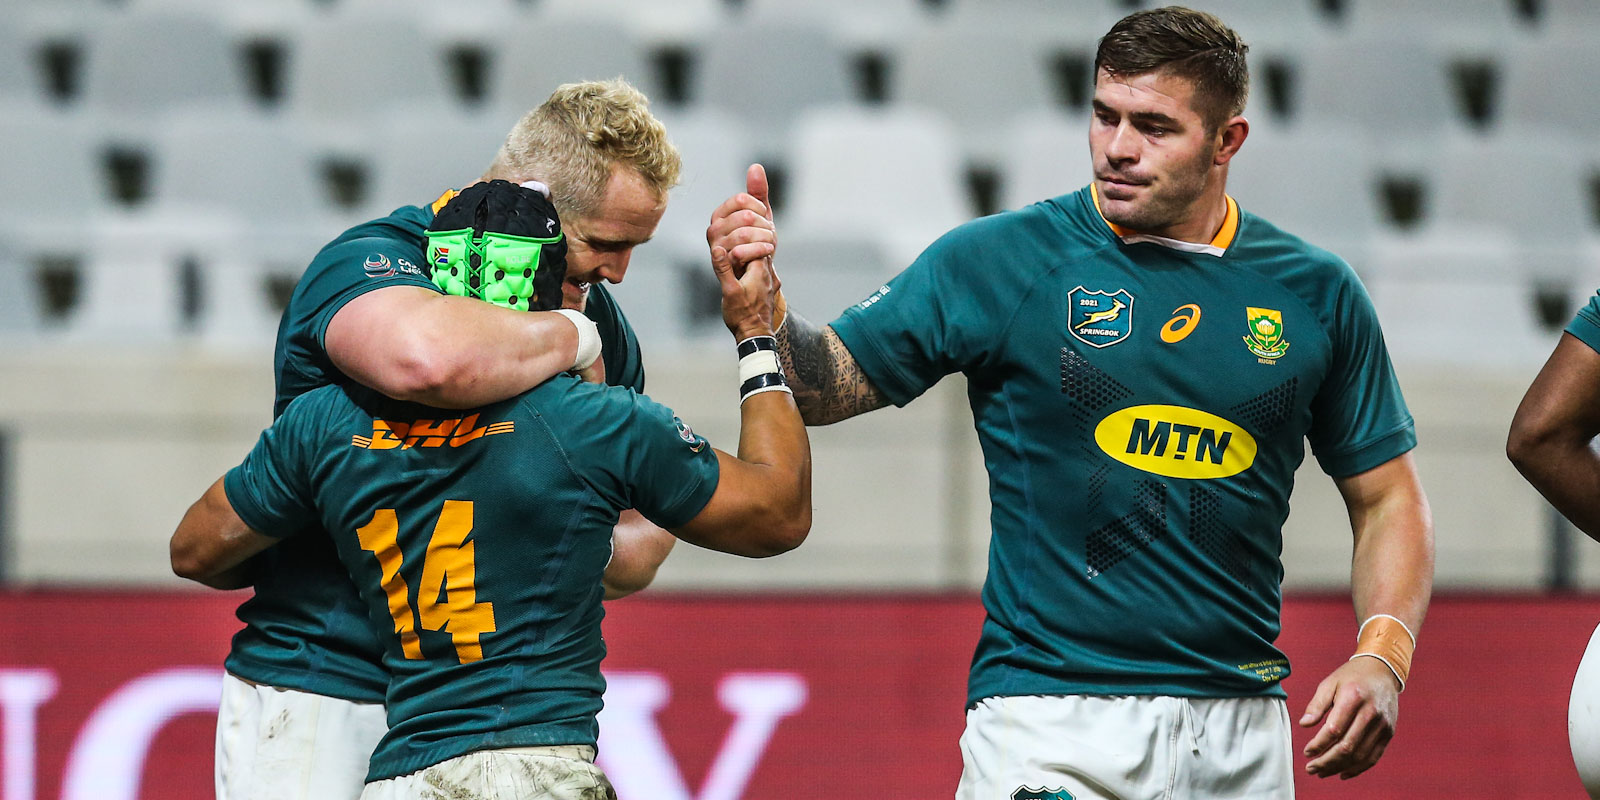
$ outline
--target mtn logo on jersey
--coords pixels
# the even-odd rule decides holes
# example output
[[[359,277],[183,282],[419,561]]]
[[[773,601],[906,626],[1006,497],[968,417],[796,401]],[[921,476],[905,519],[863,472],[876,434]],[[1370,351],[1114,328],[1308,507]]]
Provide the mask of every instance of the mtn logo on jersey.
[[[1247,334],[1243,339],[1250,352],[1254,354],[1264,363],[1271,364],[1284,355],[1290,346],[1284,339],[1284,325],[1281,311],[1252,307],[1246,307]]]
[[[504,421],[478,426],[479,414],[473,414],[466,417],[440,420],[422,419],[408,422],[374,419],[372,436],[352,435],[352,446],[369,450],[406,449],[414,447],[440,447],[447,444],[454,448],[487,436],[514,432],[515,421]]]
[[[1114,412],[1100,421],[1094,432],[1096,444],[1110,457],[1133,468],[1167,477],[1187,479],[1211,479],[1228,477],[1244,471],[1252,465],[1257,452],[1257,443],[1247,431],[1230,421],[1203,411],[1174,405],[1140,405]]]
[[[1069,313],[1068,330],[1075,338],[1093,347],[1102,348],[1116,344],[1128,338],[1131,332],[1131,318],[1134,299],[1130,293],[1121,289],[1111,292],[1087,289],[1080,285],[1068,292]]]

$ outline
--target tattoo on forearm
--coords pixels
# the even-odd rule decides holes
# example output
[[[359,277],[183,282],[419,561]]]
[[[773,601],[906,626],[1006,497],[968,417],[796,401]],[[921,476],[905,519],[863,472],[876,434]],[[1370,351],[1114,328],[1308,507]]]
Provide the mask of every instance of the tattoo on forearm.
[[[818,425],[830,424],[884,406],[888,402],[864,374],[848,349],[830,327],[819,329],[790,309],[784,326],[777,337],[779,355],[797,404],[807,424]]]

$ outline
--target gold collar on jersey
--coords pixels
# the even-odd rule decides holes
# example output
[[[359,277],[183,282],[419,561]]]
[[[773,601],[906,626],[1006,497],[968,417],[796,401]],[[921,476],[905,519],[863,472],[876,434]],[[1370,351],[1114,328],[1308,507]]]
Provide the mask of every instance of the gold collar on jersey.
[[[1217,256],[1222,256],[1233,241],[1237,232],[1240,214],[1236,201],[1230,196],[1225,195],[1227,210],[1223,224],[1210,242],[1206,244],[1187,242],[1145,234],[1113,223],[1104,217],[1096,188],[1092,183],[1089,188],[1097,213],[1114,234],[1126,244],[1148,242],[1188,252],[1193,252]]]

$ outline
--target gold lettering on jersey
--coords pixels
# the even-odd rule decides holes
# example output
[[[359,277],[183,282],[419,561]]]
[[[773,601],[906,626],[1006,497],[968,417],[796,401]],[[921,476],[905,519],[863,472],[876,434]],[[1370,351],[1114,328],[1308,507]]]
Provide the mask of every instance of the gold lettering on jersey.
[[[1174,316],[1165,323],[1160,331],[1160,337],[1163,342],[1170,344],[1175,344],[1186,338],[1197,326],[1202,314],[1200,307],[1193,303],[1181,306],[1173,311]]]
[[[352,446],[371,450],[406,449],[414,447],[458,447],[486,436],[515,432],[515,421],[504,421],[478,426],[479,414],[473,414],[462,418],[440,419],[422,419],[406,422],[374,418],[372,436],[352,435]]]
[[[1229,477],[1252,467],[1257,451],[1257,443],[1247,431],[1226,419],[1192,408],[1169,405],[1143,405],[1123,409],[1107,416],[1097,425],[1094,434],[1096,443],[1102,451],[1117,461],[1140,470],[1167,477],[1187,479],[1211,479]]]

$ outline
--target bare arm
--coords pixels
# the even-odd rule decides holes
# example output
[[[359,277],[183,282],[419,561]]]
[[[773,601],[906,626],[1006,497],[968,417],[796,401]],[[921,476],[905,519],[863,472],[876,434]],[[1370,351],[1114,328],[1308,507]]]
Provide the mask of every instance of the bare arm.
[[[811,526],[811,460],[805,425],[790,394],[777,390],[748,396],[741,404],[741,431],[737,457],[718,449],[719,479],[714,494],[697,516],[673,531],[679,538],[702,547],[752,557],[768,557],[801,545]],[[722,306],[724,321],[737,340],[771,333],[772,297],[777,282],[765,260],[752,263],[735,279],[727,251],[713,246],[712,261],[723,292]]]
[[[1360,474],[1335,480],[1350,516],[1354,539],[1352,597],[1357,618],[1362,621],[1377,613],[1398,618],[1413,634],[1419,633],[1431,595],[1434,555],[1431,514],[1410,453]],[[1307,771],[1319,777],[1353,777],[1376,764],[1394,733],[1401,686],[1387,665],[1376,658],[1353,658],[1322,681],[1299,724],[1306,727],[1323,724],[1306,747]]]
[[[1568,519],[1592,538],[1600,539],[1600,455],[1592,444],[1600,429],[1600,354],[1575,337],[1565,334],[1528,390],[1513,418],[1507,444],[1507,455],[1525,479]]]
[[[631,509],[623,511],[612,535],[612,555],[602,578],[606,600],[619,599],[647,587],[654,579],[660,565],[670,553],[677,539],[671,533],[653,524],[636,511]]]
[[[775,311],[775,322],[783,321],[777,337],[780,360],[807,425],[827,425],[889,404],[865,376],[849,350],[830,327],[819,328],[791,311]],[[737,271],[758,260],[770,260],[776,251],[776,232],[769,199],[769,185],[763,168],[757,163],[747,170],[747,192],[732,196],[714,211],[707,232],[708,245],[728,250]],[[772,283],[770,301],[775,309],[784,309],[777,280]]]
[[[831,327],[825,325],[819,330],[811,323],[790,310],[783,328],[777,337],[780,359],[795,394],[795,400],[807,425],[827,425],[885,406],[890,403],[864,374],[852,354]]]
[[[242,568],[247,559],[279,541],[252,530],[238,516],[226,496],[222,479],[218,479],[187,512],[170,540],[169,547],[171,566],[178,576],[220,589],[236,589],[249,584]]]
[[[329,322],[325,343],[333,364],[356,381],[393,398],[453,409],[473,408],[506,399],[528,389],[571,367],[578,349],[578,332],[572,322],[557,314],[513,311],[474,299],[449,296],[414,286],[394,286],[367,292],[344,305]]]

